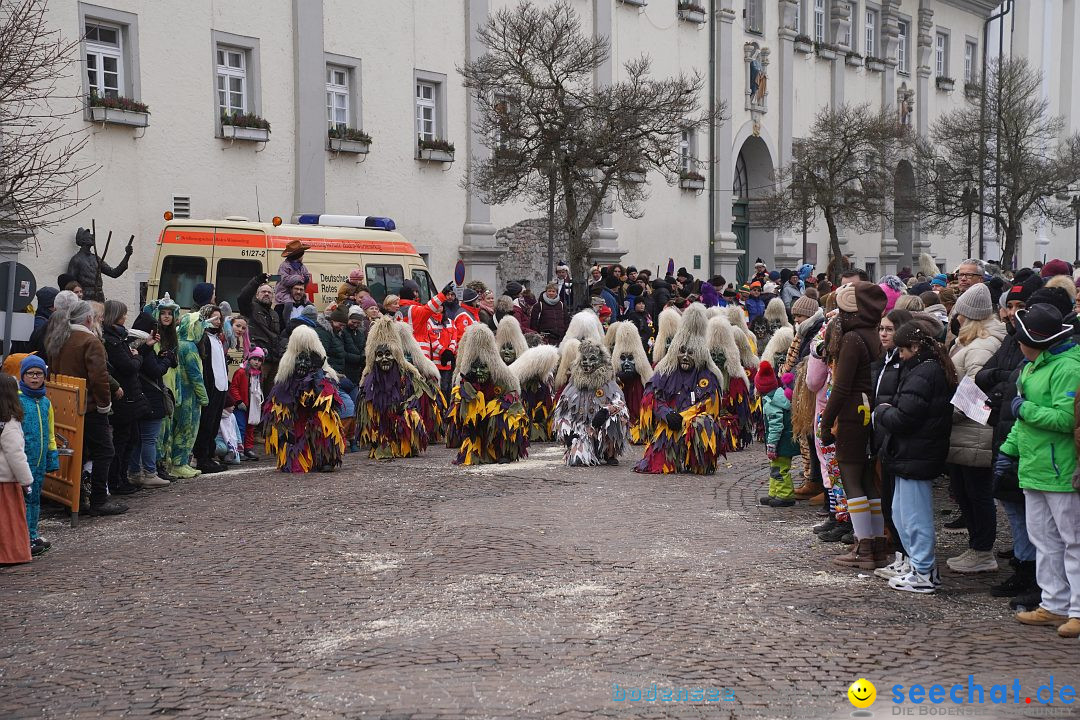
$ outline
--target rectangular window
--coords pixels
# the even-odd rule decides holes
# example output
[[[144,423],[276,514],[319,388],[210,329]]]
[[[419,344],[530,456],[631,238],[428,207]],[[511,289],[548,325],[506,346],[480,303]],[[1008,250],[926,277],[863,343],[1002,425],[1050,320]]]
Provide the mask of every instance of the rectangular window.
[[[683,173],[695,172],[697,168],[696,153],[696,142],[695,131],[691,128],[684,128],[681,133],[679,149],[680,157],[680,168]]]
[[[745,13],[746,30],[753,33],[763,33],[764,21],[763,15],[764,13],[764,0],[746,0]]]
[[[121,27],[87,22],[85,26],[86,69],[90,94],[100,97],[116,98],[124,94],[124,77],[122,37]]]
[[[247,58],[247,52],[241,49],[219,46],[216,51],[217,67],[217,89],[219,113],[223,115],[244,114],[248,113]]]
[[[418,300],[419,302],[424,303],[428,302],[435,293],[436,295],[435,287],[427,271],[420,269],[413,269],[411,273],[412,279],[418,286],[420,290]]]
[[[326,84],[327,118],[329,128],[343,129],[349,125],[349,98],[350,94],[349,83],[349,71],[345,68],[328,65],[326,69]]]
[[[795,10],[794,27],[796,34],[801,34],[802,29],[801,24],[803,9],[803,0],[798,0],[798,2]]]
[[[217,302],[228,301],[231,307],[238,307],[237,297],[240,292],[253,276],[262,272],[262,263],[258,260],[228,259],[220,259],[217,263],[217,268],[214,280],[216,298]]]
[[[943,33],[937,33],[935,41],[936,65],[936,77],[948,77],[948,36]]]
[[[965,81],[968,83],[974,83],[977,81],[978,51],[976,43],[972,42],[965,42]]]
[[[416,82],[416,131],[419,138],[425,140],[434,140],[437,136],[437,84],[428,82]]]
[[[163,259],[159,289],[159,293],[168,292],[173,300],[182,307],[189,308],[193,307],[192,293],[196,285],[206,281],[207,264],[206,259],[192,256],[169,256]],[[250,274],[247,279],[250,280]]]
[[[856,26],[857,16],[856,7],[854,3],[849,3],[848,26],[844,36],[841,45],[848,47],[852,52],[857,50],[855,41],[856,36],[852,29]]]
[[[826,43],[826,11],[825,0],[814,0],[814,40],[819,43]]]
[[[866,261],[865,268],[870,281],[872,282],[876,280],[877,262]]]
[[[908,62],[908,49],[909,25],[907,21],[898,21],[898,53],[897,58],[898,62],[897,71],[904,74],[909,73]]]
[[[365,271],[366,282],[373,297],[381,303],[388,294],[398,294],[403,286],[404,278],[403,268],[396,265],[366,265]]]
[[[877,24],[878,14],[876,10],[866,9],[864,20],[864,53],[866,57],[876,57],[877,49]]]

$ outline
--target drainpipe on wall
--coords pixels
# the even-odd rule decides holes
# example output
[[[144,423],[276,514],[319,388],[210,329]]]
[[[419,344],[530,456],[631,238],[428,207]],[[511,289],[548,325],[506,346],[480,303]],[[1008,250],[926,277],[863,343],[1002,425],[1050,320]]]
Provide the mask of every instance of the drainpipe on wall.
[[[709,273],[709,279],[716,275],[714,241],[716,233],[716,216],[714,200],[716,191],[715,140],[717,119],[710,116],[709,127],[709,149],[708,188],[709,188],[707,253]],[[710,0],[709,11],[709,56],[708,60],[709,96],[709,108],[710,114],[716,105],[716,89],[715,85],[716,65],[716,0]]]

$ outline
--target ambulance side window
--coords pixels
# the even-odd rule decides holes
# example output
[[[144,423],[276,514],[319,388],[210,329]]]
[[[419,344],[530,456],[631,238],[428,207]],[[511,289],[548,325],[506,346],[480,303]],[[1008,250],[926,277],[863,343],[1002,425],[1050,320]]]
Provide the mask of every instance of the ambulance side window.
[[[436,292],[432,284],[430,277],[426,270],[416,270],[415,268],[412,272],[412,280],[416,282],[420,289],[420,294],[419,301],[426,304]]]
[[[206,281],[207,263],[205,258],[185,256],[168,256],[163,261],[159,289],[160,293],[168,292],[173,300],[182,307],[189,308],[193,307],[192,293],[195,286]]]
[[[238,308],[237,298],[240,291],[253,277],[264,271],[260,260],[221,259],[217,264],[215,279],[215,294],[218,302],[227,301],[234,310]]]
[[[372,295],[380,304],[388,294],[399,294],[404,282],[404,273],[402,267],[398,265],[378,265],[370,264],[365,267],[366,283]]]

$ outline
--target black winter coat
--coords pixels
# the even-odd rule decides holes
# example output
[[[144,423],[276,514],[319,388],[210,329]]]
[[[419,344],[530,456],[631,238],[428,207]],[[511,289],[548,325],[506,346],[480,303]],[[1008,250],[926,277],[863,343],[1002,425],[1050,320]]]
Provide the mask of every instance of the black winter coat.
[[[897,477],[915,480],[932,480],[942,474],[949,451],[953,411],[951,400],[954,391],[947,379],[944,370],[936,358],[915,358],[902,364],[900,382],[891,406],[878,406],[874,414],[875,427],[880,426],[885,433],[881,459]]]
[[[671,287],[665,280],[654,280],[651,284],[653,291],[652,295],[653,303],[651,311],[653,316],[654,326],[658,323],[658,317],[672,297]]]
[[[1022,366],[1025,361],[1020,345],[1014,333],[1006,335],[997,351],[976,375],[974,379],[979,388],[988,395],[987,405],[992,409],[988,422],[992,425],[999,424],[1002,405],[1007,413],[1008,406],[1016,392],[1015,379],[1010,382],[1010,378],[1018,367]],[[994,446],[995,452],[1004,440],[1012,424],[1011,419],[1003,436],[999,439],[995,432]]]
[[[139,378],[142,389],[148,403],[149,412],[145,419],[157,420],[165,417],[163,376],[168,370],[177,366],[177,359],[174,351],[164,351],[160,354],[156,353],[151,345],[143,344],[139,349],[142,364],[140,369]]]
[[[135,422],[147,416],[150,409],[139,379],[142,363],[142,357],[133,351],[128,343],[127,332],[123,326],[110,326],[103,329],[103,337],[110,376],[115,380],[123,391],[123,397],[113,404],[113,424],[121,424]]]
[[[871,376],[875,386],[875,407],[884,404],[892,405],[900,383],[901,369],[902,362],[899,356],[899,351],[895,349],[888,351],[871,365]],[[886,431],[875,422],[872,440],[872,448],[875,454],[879,453],[887,436]]]

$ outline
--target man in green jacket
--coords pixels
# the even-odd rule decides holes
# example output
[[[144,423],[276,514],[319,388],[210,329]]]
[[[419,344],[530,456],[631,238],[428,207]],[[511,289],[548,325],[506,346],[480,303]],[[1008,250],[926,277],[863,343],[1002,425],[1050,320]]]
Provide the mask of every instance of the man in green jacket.
[[[1016,335],[1027,363],[1021,372],[1018,382],[1018,393],[1012,404],[1016,421],[1001,449],[998,464],[1019,462],[1018,479],[1024,492],[1028,533],[1037,550],[1036,577],[1042,592],[1041,605],[1034,610],[1017,613],[1018,622],[1030,625],[1056,625],[1060,637],[1080,638],[1080,494],[1073,487],[1072,480],[1077,461],[1073,438],[1076,390],[1080,373],[1080,348],[1073,341],[1075,315],[1063,317],[1059,309],[1048,304],[1035,304],[1028,309],[1018,311],[1015,317]]]

